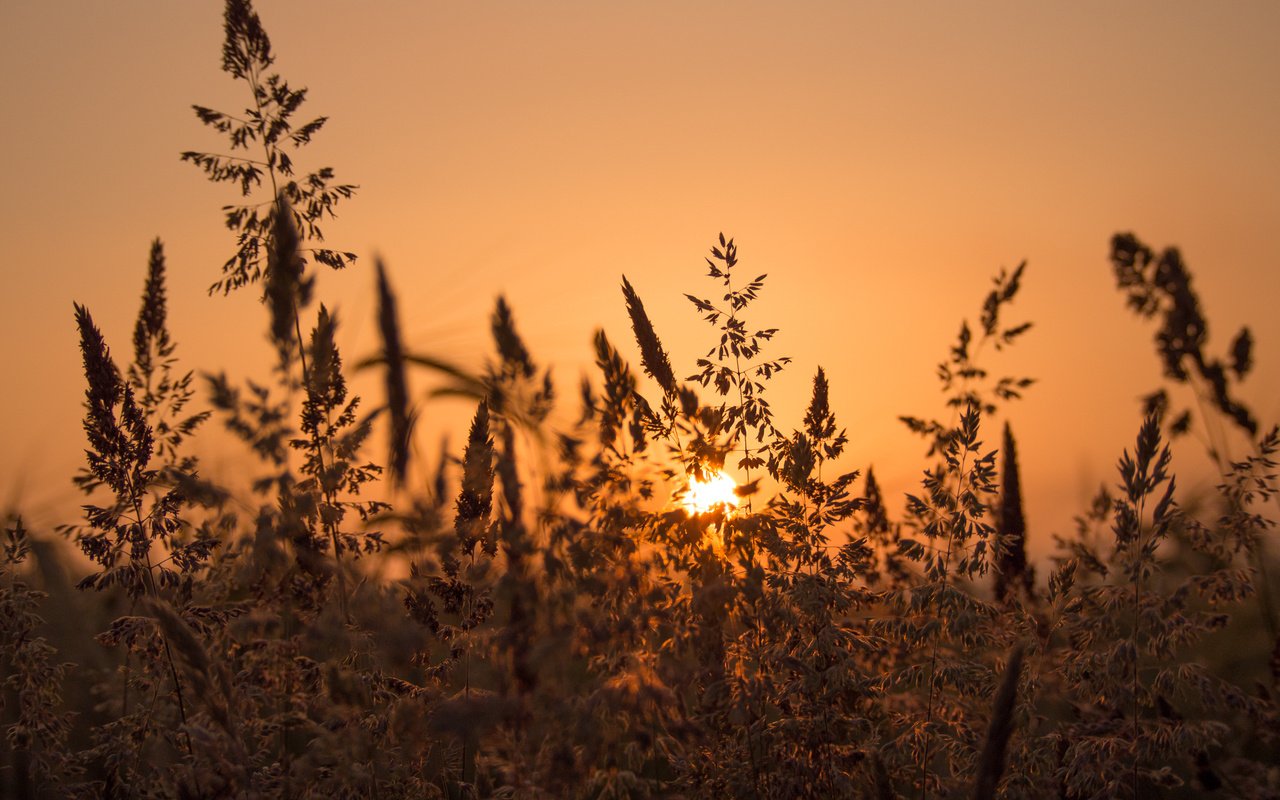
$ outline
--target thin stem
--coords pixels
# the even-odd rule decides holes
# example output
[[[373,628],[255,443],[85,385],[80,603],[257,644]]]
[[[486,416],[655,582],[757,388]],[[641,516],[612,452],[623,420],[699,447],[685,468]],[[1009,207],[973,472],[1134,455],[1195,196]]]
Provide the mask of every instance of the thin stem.
[[[1138,798],[1139,769],[1138,746],[1140,737],[1139,666],[1138,638],[1141,612],[1141,590],[1143,566],[1143,528],[1142,521],[1145,510],[1145,494],[1139,502],[1134,557],[1135,574],[1134,579],[1134,616],[1132,624],[1131,642],[1134,654],[1133,659],[1131,684],[1132,698],[1132,735],[1133,747],[1132,786],[1134,799]]]
[[[202,153],[196,154],[200,156],[206,156],[244,163],[267,166],[271,165],[267,162],[242,156],[238,156],[216,153]]]
[[[741,431],[744,457],[744,466],[747,483],[750,484],[750,462],[749,434],[746,424],[742,386],[742,371],[740,365],[740,357],[735,348],[735,371],[737,378],[739,425]],[[753,512],[751,496],[747,496],[748,514]]]
[[[266,120],[263,113],[262,98],[257,69],[254,65],[247,76],[254,99],[263,149],[267,159],[266,164],[277,214],[283,213],[271,144],[266,140],[265,129]],[[350,622],[345,575],[342,564],[341,547],[335,523],[322,521],[322,527],[329,533],[333,547],[339,586],[339,599],[340,609],[344,622]],[[327,486],[323,447],[318,434],[313,434],[312,443],[318,466],[317,482],[326,502],[331,505],[335,505],[335,497]],[[295,298],[291,303],[302,371],[304,386],[310,386],[310,372],[306,356],[306,348],[301,326],[298,306]],[[330,423],[329,411],[326,407],[326,424]]]
[[[738,395],[738,426],[741,432],[744,460],[744,468],[747,485],[751,482],[749,435],[747,428],[742,387],[743,377],[740,354],[737,344],[733,344],[737,395]],[[753,777],[753,793],[756,798],[760,798],[760,773],[756,758],[754,738],[752,734],[752,722],[749,721],[743,725]],[[752,613],[751,621],[755,635],[753,641],[757,664],[755,679],[758,683],[761,666],[759,641],[760,637],[760,622],[758,613]],[[748,563],[752,568],[755,564],[755,554],[753,546],[748,552]],[[747,512],[750,516],[753,512],[752,497],[747,495]],[[731,290],[731,272],[726,268],[726,288]],[[736,321],[736,310],[728,316],[730,324]],[[751,696],[756,697],[758,686],[751,686]]]
[[[168,638],[163,630],[159,630],[168,666],[174,685],[176,698],[188,754],[194,758],[194,749],[190,733],[186,728],[187,718],[182,684],[176,666]],[[138,534],[145,536],[143,526],[145,521],[150,515],[143,515],[141,507],[141,490],[130,482],[129,486]],[[150,555],[150,542],[148,542],[145,554],[146,568],[144,586],[156,602],[162,602],[155,582]]]
[[[925,728],[925,741],[920,770],[921,792],[922,800],[927,800],[929,791],[927,770],[931,748],[932,739],[931,728],[933,718],[936,687],[936,671],[941,634],[941,624],[934,632],[931,650],[929,672],[929,688]],[[949,562],[958,521],[956,517],[960,503],[960,495],[963,484],[968,453],[967,447],[961,457],[960,467],[957,473],[956,489],[953,498],[956,508],[953,512],[952,523],[949,527],[940,580],[940,585],[945,587],[949,571]]]
[[[127,716],[129,707],[129,696],[131,673],[131,649],[126,647],[124,654],[124,669],[122,693],[122,716]],[[131,601],[130,610],[131,616],[136,608],[136,597]]]
[[[1203,384],[1199,381],[1194,373],[1187,372],[1188,377],[1192,384],[1192,393],[1195,398],[1201,417],[1204,422],[1205,433],[1209,438],[1210,455],[1221,475],[1225,474],[1227,465],[1230,460],[1226,436],[1216,415],[1209,414],[1205,402]]]
[[[1248,552],[1258,573],[1257,592],[1260,611],[1272,642],[1280,638],[1280,624],[1273,600],[1264,539],[1257,539],[1250,542]],[[1205,392],[1203,385],[1194,372],[1187,375],[1193,384],[1192,391],[1200,411],[1206,433],[1210,438],[1210,455],[1221,476],[1227,475],[1231,458],[1225,430],[1222,426],[1220,416],[1208,414],[1204,399]],[[1261,456],[1261,452],[1256,441],[1252,443],[1256,455]],[[1215,437],[1210,421],[1217,422],[1218,433]],[[1280,510],[1280,495],[1276,495],[1272,498]],[[1215,442],[1222,441],[1221,449]]]
[[[176,699],[181,721],[184,727],[184,736],[189,754],[194,756],[194,751],[190,733],[186,730],[187,718],[183,689],[167,635],[161,630],[161,637],[172,680],[174,681]],[[161,601],[152,571],[149,552],[146,558],[147,566],[147,586],[153,597],[157,602]]]
[[[345,575],[342,564],[341,547],[335,522],[322,522],[322,527],[329,533],[334,550],[339,588],[339,599],[340,609],[344,622],[350,622]],[[330,505],[336,505],[336,499],[326,482],[326,470],[324,459],[323,444],[318,433],[313,433],[312,438],[312,445],[319,466],[317,482],[326,502]],[[295,332],[298,338],[300,361],[305,382],[310,383],[309,371],[305,355],[297,305],[293,302]],[[326,425],[331,424],[327,406],[325,411]]]

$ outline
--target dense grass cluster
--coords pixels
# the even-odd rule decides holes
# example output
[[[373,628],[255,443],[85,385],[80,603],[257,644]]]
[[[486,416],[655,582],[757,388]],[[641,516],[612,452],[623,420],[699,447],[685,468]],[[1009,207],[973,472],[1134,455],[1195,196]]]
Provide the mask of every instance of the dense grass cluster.
[[[311,304],[317,266],[349,267],[355,256],[322,248],[319,225],[356,187],[332,184],[332,169],[297,174],[293,159],[325,121],[293,122],[306,96],[272,73],[271,45],[248,0],[227,0],[224,70],[247,86],[254,103],[239,116],[197,107],[200,119],[229,138],[229,155],[183,154],[215,180],[233,182],[245,197],[225,217],[238,242],[214,290],[261,289],[277,365],[268,384],[184,371],[167,327],[163,246],[152,246],[130,364],[120,367],[86,307],[75,306],[85,370],[86,516],[63,531],[83,557],[9,519],[0,566],[1,795],[11,797],[1049,798],[1280,796],[1280,657],[1265,543],[1275,522],[1277,429],[1265,430],[1237,395],[1252,362],[1252,338],[1242,331],[1225,361],[1207,354],[1207,324],[1178,251],[1154,252],[1127,234],[1112,240],[1117,282],[1136,312],[1160,321],[1157,346],[1169,378],[1201,403],[1197,420],[1173,409],[1170,393],[1153,393],[1111,489],[1103,489],[1047,563],[1028,562],[1014,436],[1006,423],[999,451],[987,443],[995,420],[1033,381],[990,374],[981,357],[1014,344],[1031,326],[1007,320],[1025,270],[1001,271],[939,368],[943,416],[902,420],[922,438],[923,480],[897,519],[870,472],[840,471],[851,455],[824,370],[816,368],[804,418],[783,422],[769,406],[769,379],[796,364],[769,351],[774,331],[748,321],[766,276],[744,278],[735,241],[720,235],[706,259],[713,292],[687,296],[711,330],[693,374],[681,380],[633,285],[622,279],[640,370],[602,330],[594,338],[597,374],[567,403],[519,336],[513,311],[499,298],[491,320],[495,354],[476,374],[406,351],[388,272],[376,264],[382,354],[364,364],[385,374],[385,400],[369,412],[349,390],[333,312]],[[462,450],[422,464],[409,446],[416,416],[404,370],[417,364],[450,374],[450,392],[472,398],[476,409]],[[1223,478],[1194,515],[1178,504],[1167,437],[1200,429]],[[249,490],[218,486],[203,477],[187,440],[217,424],[242,441]],[[738,501],[695,514],[681,503],[691,484],[727,468],[738,476]],[[1228,425],[1253,444],[1247,456],[1229,457]],[[373,457],[370,435],[386,431],[386,451]]]

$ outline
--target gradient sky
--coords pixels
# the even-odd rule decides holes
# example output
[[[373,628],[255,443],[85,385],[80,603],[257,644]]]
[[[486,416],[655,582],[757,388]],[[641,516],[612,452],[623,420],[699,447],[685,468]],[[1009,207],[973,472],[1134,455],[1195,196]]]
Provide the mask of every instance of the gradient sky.
[[[851,432],[849,468],[874,463],[883,483],[897,493],[917,487],[924,449],[895,418],[943,414],[934,371],[964,317],[975,318],[991,275],[1026,258],[1029,268],[1014,314],[1037,325],[1017,348],[988,363],[993,370],[1028,373],[1041,381],[1009,414],[1019,438],[1031,534],[1041,549],[1051,530],[1064,530],[1138,430],[1138,397],[1160,382],[1149,326],[1127,314],[1106,262],[1110,235],[1128,229],[1153,246],[1180,245],[1193,272],[1219,353],[1242,323],[1255,329],[1258,365],[1246,393],[1267,426],[1279,418],[1280,238],[1275,235],[1280,199],[1280,4],[1259,3],[379,2],[258,0],[282,76],[312,90],[305,111],[332,119],[299,163],[330,166],[363,188],[326,232],[337,247],[384,256],[401,294],[409,345],[475,365],[487,354],[486,319],[496,294],[506,293],[533,353],[569,384],[590,361],[590,333],[602,325],[636,362],[618,283],[625,272],[639,291],[681,373],[714,342],[681,293],[712,291],[701,258],[720,230],[737,238],[743,272],[771,276],[751,321],[781,329],[772,353],[796,360],[774,383],[781,423],[798,425],[814,368],[827,368],[836,412]],[[235,190],[210,184],[177,153],[221,145],[190,113],[192,102],[237,112],[247,100],[242,87],[220,71],[221,3],[138,0],[122,2],[0,2],[0,141],[6,189],[0,196],[6,282],[0,308],[7,390],[0,401],[0,490],[42,524],[67,518],[79,501],[68,480],[80,460],[82,380],[71,301],[87,303],[122,362],[127,355],[150,239],[162,236],[169,254],[171,323],[187,366],[261,376],[270,355],[255,295],[205,296],[233,244],[218,211]],[[370,258],[349,273],[322,275],[318,294],[341,314],[348,361],[375,348]],[[1177,453],[1186,487],[1205,479],[1204,454],[1193,442]],[[428,425],[457,425],[464,409],[431,405]]]

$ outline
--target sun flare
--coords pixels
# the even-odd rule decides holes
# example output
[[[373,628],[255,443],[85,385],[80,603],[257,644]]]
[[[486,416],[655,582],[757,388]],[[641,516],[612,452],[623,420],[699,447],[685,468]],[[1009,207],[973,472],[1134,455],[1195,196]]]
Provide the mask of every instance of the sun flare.
[[[708,473],[706,480],[690,479],[688,488],[683,498],[684,507],[692,514],[701,514],[723,505],[728,512],[737,507],[740,499],[736,493],[737,485],[733,478],[723,472]]]

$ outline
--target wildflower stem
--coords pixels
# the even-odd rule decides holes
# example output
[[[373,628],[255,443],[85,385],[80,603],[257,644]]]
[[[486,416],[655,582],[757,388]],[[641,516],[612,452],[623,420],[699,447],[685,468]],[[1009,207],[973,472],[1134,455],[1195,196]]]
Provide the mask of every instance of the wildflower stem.
[[[343,570],[340,541],[338,537],[335,523],[324,520],[322,514],[321,527],[329,534],[334,550],[335,568],[338,577],[340,611],[344,622],[350,622],[345,574]],[[296,295],[290,299],[304,387],[310,386],[311,375],[306,354],[306,347],[300,321],[300,315]],[[312,435],[312,445],[318,467],[317,483],[327,505],[334,505],[335,499],[327,484],[327,472],[324,460],[323,444],[317,434]],[[282,203],[271,146],[264,134],[262,141],[268,176],[271,184],[276,214],[286,214],[286,206]],[[263,119],[262,96],[257,65],[250,65],[247,77],[253,97],[258,118]],[[331,422],[327,407],[325,412],[326,424]]]
[[[934,632],[931,650],[929,672],[929,690],[927,702],[925,730],[925,740],[920,769],[921,791],[922,800],[927,800],[929,792],[927,771],[932,743],[932,726],[936,685],[936,673],[941,634],[941,623]],[[939,582],[940,586],[945,586],[949,573],[949,563],[958,520],[957,516],[964,479],[968,452],[967,447],[961,455],[960,465],[957,472],[956,489],[953,495],[953,501],[956,507],[948,530],[948,534]]]
[[[1134,616],[1132,625],[1131,644],[1133,651],[1133,660],[1131,681],[1132,703],[1132,741],[1133,745],[1132,786],[1134,800],[1139,798],[1139,764],[1138,749],[1140,738],[1139,663],[1138,640],[1142,610],[1141,601],[1143,561],[1143,528],[1142,521],[1145,510],[1145,494],[1138,509],[1134,556],[1135,562],[1134,597]]]

